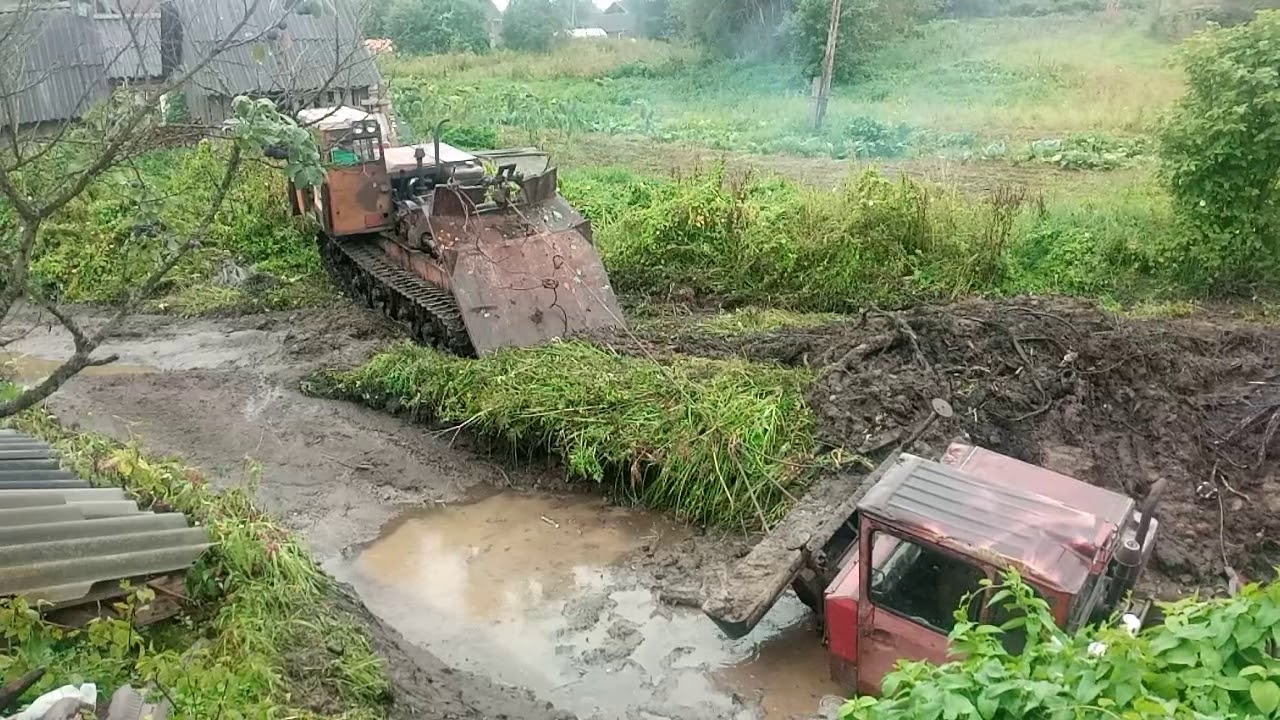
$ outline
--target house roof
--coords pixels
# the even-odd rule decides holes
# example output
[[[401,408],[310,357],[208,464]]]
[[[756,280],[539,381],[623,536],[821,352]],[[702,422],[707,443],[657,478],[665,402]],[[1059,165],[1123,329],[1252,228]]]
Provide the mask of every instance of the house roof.
[[[1051,588],[1070,593],[1078,592],[1133,503],[1129,498],[1098,488],[1083,493],[1084,482],[1009,458],[1001,464],[979,462],[964,468],[963,450],[953,448],[948,457],[960,461],[956,467],[905,454],[863,498],[858,510],[932,539],[938,545],[964,555],[990,558],[995,565],[1012,565]]]
[[[237,34],[240,44],[222,51],[192,78],[193,85],[207,93],[224,95],[308,91],[377,85],[380,78],[371,53],[365,44],[349,6],[341,1],[329,5],[334,10],[321,16],[296,14],[285,9],[295,3],[288,0],[263,0]],[[183,27],[185,62],[195,62],[213,53],[243,18],[244,6],[242,0],[178,0],[177,4]],[[282,17],[284,28],[272,28]]]
[[[0,15],[0,32],[6,32],[8,48],[0,51],[4,56],[0,61],[1,95],[14,97],[13,114],[18,125],[42,122],[53,122],[78,117],[109,94],[101,42],[91,19],[79,16],[68,8],[24,10]],[[10,119],[8,107],[0,103],[0,125],[7,125]]]
[[[114,80],[158,77],[163,74],[161,50],[161,22],[158,15],[99,17],[94,20],[100,37],[108,76]]]
[[[622,34],[634,32],[635,27],[635,22],[633,17],[624,11],[620,12],[610,12],[606,10],[595,19],[595,25],[603,29],[610,34]]]

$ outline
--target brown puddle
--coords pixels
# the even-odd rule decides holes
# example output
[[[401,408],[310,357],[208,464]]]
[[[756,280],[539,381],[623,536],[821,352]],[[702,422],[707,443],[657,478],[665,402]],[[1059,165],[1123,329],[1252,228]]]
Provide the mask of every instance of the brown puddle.
[[[652,590],[640,586],[617,561],[657,538],[681,539],[686,531],[655,514],[610,506],[598,499],[502,493],[472,504],[418,512],[391,524],[381,538],[330,570],[355,586],[368,607],[450,665],[527,689],[582,718],[763,718],[773,720],[816,716],[823,696],[838,691],[828,680],[825,651],[813,630],[807,609],[793,597],[785,598],[749,637],[729,641],[698,610],[661,605]]]
[[[41,382],[64,363],[66,358],[54,359],[15,353],[0,353],[0,367],[4,368],[14,381],[29,386]],[[137,374],[156,372],[154,368],[116,363],[85,368],[79,373],[88,376],[95,376]]]

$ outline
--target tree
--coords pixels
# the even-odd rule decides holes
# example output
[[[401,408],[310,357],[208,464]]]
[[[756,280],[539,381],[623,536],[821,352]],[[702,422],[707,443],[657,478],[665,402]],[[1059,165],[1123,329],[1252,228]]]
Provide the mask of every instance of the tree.
[[[392,0],[387,20],[387,34],[399,51],[420,54],[434,54],[454,52],[485,52],[490,46],[487,9],[484,4],[489,0]]]
[[[624,6],[637,20],[637,30],[640,36],[653,39],[669,40],[675,36],[677,31],[670,0],[624,0]]]
[[[1280,47],[1280,11],[1263,11],[1249,24],[1207,31],[1188,40],[1181,53],[1187,79],[1187,92],[1176,104],[1162,130],[1160,150],[1163,175],[1175,200],[1175,209],[1187,228],[1185,234],[1167,241],[1161,259],[1191,282],[1206,286],[1246,283],[1273,277],[1280,268],[1280,64],[1276,50]]]
[[[273,54],[272,45],[295,13],[324,14],[320,3],[282,3],[277,0],[242,0],[205,44],[193,45],[180,64],[171,64],[169,36],[144,31],[187,19],[181,16],[157,19],[156,4],[141,0],[118,0],[119,20],[127,40],[103,50],[104,57],[85,56],[71,32],[97,31],[72,8],[51,7],[40,0],[25,0],[0,13],[0,231],[5,251],[0,301],[0,347],[17,338],[10,332],[17,305],[31,303],[56,319],[72,337],[74,351],[41,383],[0,404],[0,416],[9,416],[42,401],[84,368],[113,362],[116,357],[93,355],[123,319],[146,299],[185,256],[200,246],[247,162],[263,162],[268,147],[298,185],[315,184],[321,177],[320,157],[310,133],[267,102],[238,97],[233,104],[233,119],[224,127],[204,129],[219,146],[222,165],[212,194],[181,233],[152,227],[139,231],[162,241],[167,251],[104,324],[86,329],[57,305],[57,297],[31,281],[31,268],[40,253],[44,227],[71,221],[66,213],[82,196],[127,185],[139,196],[148,196],[148,181],[134,163],[153,149],[163,115],[162,98],[178,96],[200,76],[204,82],[218,79],[223,55],[267,59]],[[346,46],[360,49],[335,53],[329,61],[311,58],[318,85],[299,87],[280,83],[280,97],[290,103],[314,99],[355,62],[368,59],[356,41]],[[165,58],[161,82],[121,87],[107,95],[106,74],[145,75],[147,58]],[[62,52],[48,52],[50,42],[62,43]],[[342,21],[330,15],[336,38]],[[55,84],[63,95],[41,91]]]
[[[393,0],[370,0],[365,9],[365,13],[361,19],[361,28],[365,37],[372,38],[386,38],[390,33],[389,16]]]
[[[776,31],[786,15],[787,7],[784,0],[671,0],[671,9],[677,25],[684,36],[707,49],[729,56],[740,55],[771,56],[775,51]]]
[[[841,12],[834,77],[839,81],[846,82],[856,79],[859,70],[871,52],[907,32],[936,10],[936,0],[843,0]],[[831,11],[830,0],[797,0],[794,8],[789,14],[780,32],[791,52],[791,59],[799,66],[805,78],[820,74]]]
[[[505,46],[515,50],[539,52],[548,52],[556,35],[565,25],[555,4],[550,0],[511,0],[503,16],[502,36]]]

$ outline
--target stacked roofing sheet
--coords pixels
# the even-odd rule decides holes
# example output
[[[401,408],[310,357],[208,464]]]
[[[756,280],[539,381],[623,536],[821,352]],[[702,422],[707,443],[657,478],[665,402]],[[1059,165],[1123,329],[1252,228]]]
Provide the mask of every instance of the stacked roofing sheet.
[[[111,595],[121,579],[143,579],[187,569],[210,544],[205,528],[191,526],[181,513],[154,513],[142,510],[118,488],[93,488],[85,481],[60,468],[56,455],[48,444],[14,431],[0,429],[0,597],[20,595],[33,602],[46,602],[60,608]]]

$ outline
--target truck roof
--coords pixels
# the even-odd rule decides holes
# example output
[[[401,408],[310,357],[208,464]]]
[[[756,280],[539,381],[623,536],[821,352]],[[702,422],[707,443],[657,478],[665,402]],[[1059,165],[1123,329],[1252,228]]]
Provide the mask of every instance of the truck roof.
[[[979,557],[988,556],[996,565],[1015,565],[1026,575],[1051,588],[1073,594],[1079,592],[1095,563],[1105,561],[1111,538],[1132,510],[1134,502],[1128,497],[1034,465],[965,444],[953,444],[941,463],[904,453],[877,484],[867,492],[857,509],[920,535],[960,554]]]

